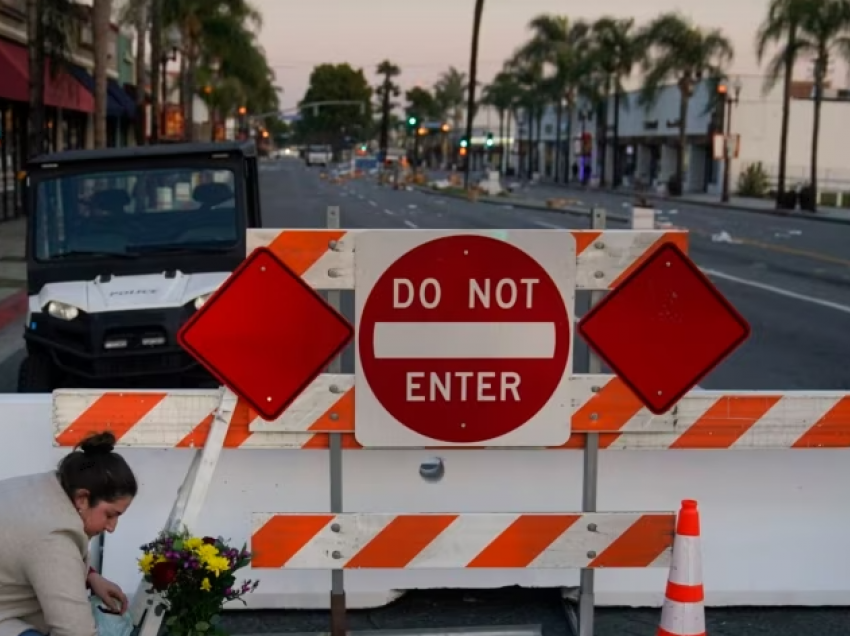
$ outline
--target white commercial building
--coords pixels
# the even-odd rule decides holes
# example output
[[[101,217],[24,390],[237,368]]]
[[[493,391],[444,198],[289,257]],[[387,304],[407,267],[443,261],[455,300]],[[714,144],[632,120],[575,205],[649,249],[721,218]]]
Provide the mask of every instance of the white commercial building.
[[[638,105],[638,93],[630,93],[621,105],[619,127],[619,149],[623,174],[628,181],[663,185],[675,170],[678,149],[679,89],[670,85],[661,91],[655,104],[648,108]],[[731,167],[731,187],[735,190],[738,173],[751,163],[760,162],[772,180],[777,176],[782,114],[782,81],[765,94],[763,76],[742,76],[737,78],[741,89],[737,102],[732,107],[732,134],[740,135],[739,153]],[[722,186],[723,160],[716,158],[711,138],[725,130],[723,107],[712,108],[712,86],[705,82],[698,85],[690,101],[686,125],[688,158],[685,191],[719,193]],[[850,191],[850,162],[847,157],[850,146],[850,100],[846,92],[828,89],[822,107],[818,159],[819,189],[838,194]],[[788,144],[787,183],[791,185],[808,181],[813,125],[814,103],[811,97],[811,82],[794,82]],[[594,115],[586,105],[580,105],[570,123],[564,115],[561,138],[565,148],[571,139],[570,162],[574,162],[583,132],[593,136],[593,177],[598,178],[601,165],[601,152]],[[556,141],[556,114],[554,108],[549,108],[543,118],[539,145],[540,171],[544,177],[554,177],[554,150]],[[609,182],[613,173],[614,99],[609,109],[606,176]],[[520,116],[517,138],[528,140],[527,125]],[[562,162],[562,172],[572,168]]]

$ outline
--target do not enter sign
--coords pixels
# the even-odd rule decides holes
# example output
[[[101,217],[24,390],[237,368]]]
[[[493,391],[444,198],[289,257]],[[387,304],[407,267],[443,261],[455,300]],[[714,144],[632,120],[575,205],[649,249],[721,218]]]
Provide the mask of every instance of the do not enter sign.
[[[546,231],[501,232],[502,239],[487,235],[418,231],[377,231],[358,236],[356,247],[355,288],[357,296],[357,365],[355,430],[358,443],[368,447],[388,447],[457,444],[485,446],[542,446],[562,444],[569,438],[570,405],[568,380],[571,367],[572,322],[569,309],[574,305],[575,243],[570,232]]]

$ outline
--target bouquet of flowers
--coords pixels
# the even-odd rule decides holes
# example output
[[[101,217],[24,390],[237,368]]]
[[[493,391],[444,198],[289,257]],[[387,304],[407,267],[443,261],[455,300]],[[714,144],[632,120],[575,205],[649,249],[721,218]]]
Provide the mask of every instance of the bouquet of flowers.
[[[211,636],[224,633],[219,626],[221,610],[226,602],[238,600],[246,603],[242,597],[256,589],[260,582],[248,580],[237,585],[235,573],[251,563],[251,555],[244,545],[241,550],[230,546],[221,538],[194,537],[185,530],[180,532],[164,531],[152,542],[141,547],[143,553],[137,562],[145,580],[152,585],[151,593],[158,593],[162,601],[155,609],[157,615],[168,612],[165,625],[170,636]]]

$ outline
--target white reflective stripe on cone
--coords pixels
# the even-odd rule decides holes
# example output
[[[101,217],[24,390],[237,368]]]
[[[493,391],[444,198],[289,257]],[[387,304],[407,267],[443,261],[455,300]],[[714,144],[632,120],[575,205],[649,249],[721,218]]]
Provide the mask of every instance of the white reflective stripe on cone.
[[[701,564],[701,550],[699,537],[676,535],[673,548],[673,561],[671,565],[668,580],[673,583],[686,586],[703,585],[703,574]]]
[[[662,610],[661,624],[659,630],[659,636],[705,636],[705,618],[702,603],[681,603],[665,598]]]

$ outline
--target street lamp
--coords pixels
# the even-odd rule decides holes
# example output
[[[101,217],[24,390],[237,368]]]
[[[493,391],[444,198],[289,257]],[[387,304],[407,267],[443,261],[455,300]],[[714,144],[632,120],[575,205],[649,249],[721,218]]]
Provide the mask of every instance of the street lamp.
[[[742,82],[740,77],[736,77],[732,83],[731,90],[731,94],[728,86],[722,83],[717,86],[718,96],[722,99],[722,106],[724,109],[725,129],[724,140],[724,167],[721,202],[727,203],[730,199],[731,162],[734,155],[736,140],[731,134],[732,126],[732,119],[733,107],[739,103],[740,95],[742,88]]]

